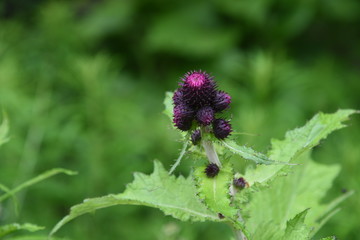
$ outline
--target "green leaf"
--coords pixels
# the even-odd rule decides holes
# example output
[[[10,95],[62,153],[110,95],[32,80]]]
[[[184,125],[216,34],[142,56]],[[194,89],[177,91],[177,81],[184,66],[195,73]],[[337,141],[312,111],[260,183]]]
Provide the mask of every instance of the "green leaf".
[[[249,169],[246,171],[245,178],[255,189],[246,191],[247,202],[240,201],[240,206],[245,214],[246,218],[246,227],[252,233],[256,233],[259,226],[277,226],[281,229],[285,229],[287,221],[292,218],[296,219],[295,215],[308,209],[306,218],[304,223],[308,226],[313,228],[313,231],[309,231],[308,236],[313,236],[316,232],[337,210],[333,210],[339,203],[352,194],[350,193],[345,194],[327,204],[322,204],[321,202],[326,193],[331,187],[334,179],[340,171],[340,167],[337,165],[330,166],[313,162],[310,157],[310,148],[318,144],[321,139],[325,138],[333,131],[345,126],[341,123],[346,120],[350,114],[356,113],[350,110],[340,110],[333,114],[318,114],[303,127],[294,130],[287,133],[285,140],[281,141],[277,140],[273,140],[272,149],[269,155],[272,160],[288,162],[299,163],[302,165],[292,166],[259,166],[255,169]],[[244,196],[237,196],[235,197],[243,200]],[[263,228],[264,233],[270,231]]]
[[[60,168],[56,168],[45,172],[21,184],[15,188],[6,192],[6,193],[0,196],[0,202],[1,202],[9,197],[10,197],[23,189],[42,181],[57,174],[62,173],[69,175],[74,175],[78,173],[69,170]]]
[[[310,208],[305,223],[310,226],[316,226],[318,220],[328,208],[327,204],[320,204],[321,200],[331,186],[334,179],[337,175],[340,169],[337,165],[333,166],[329,166],[313,162],[310,158],[309,153],[304,153],[298,158],[303,164],[291,168],[287,175],[280,175],[274,178],[269,185],[260,185],[259,189],[251,193],[249,202],[242,207],[245,212],[251,217],[246,221],[249,232],[256,231],[257,225],[263,222],[266,223],[269,219],[281,228],[285,228],[286,221],[300,212]],[[333,203],[331,208],[336,207]]]
[[[4,237],[4,236],[16,231],[23,230],[29,231],[32,232],[38,231],[44,229],[44,227],[42,227],[35,225],[27,223],[23,224],[14,223],[12,224],[11,224],[0,226],[0,237]]]
[[[203,221],[207,220],[214,221],[221,221],[216,213],[211,212],[196,196],[196,189],[191,178],[185,178],[181,176],[177,178],[173,175],[169,175],[160,162],[154,161],[154,171],[151,175],[147,175],[140,173],[135,173],[133,182],[128,184],[124,193],[85,200],[83,203],[76,205],[71,208],[70,214],[63,218],[52,230],[50,234],[51,236],[65,224],[75,218],[87,213],[95,211],[95,210],[112,206],[128,204],[133,205],[140,205],[158,208],[163,211],[166,215],[170,215],[183,221],[191,220],[194,221]]]
[[[233,180],[234,175],[233,173],[233,169],[229,162],[224,162],[219,172],[215,177],[211,178],[207,177],[205,170],[206,167],[199,167],[195,169],[194,173],[194,177],[197,184],[197,188],[199,197],[203,200],[210,210],[216,213],[221,214],[230,222],[235,229],[241,230],[248,239],[250,239],[247,230],[246,230],[242,220],[239,219],[238,214],[238,210],[231,202],[230,186]]]
[[[292,219],[287,222],[287,224],[284,237],[283,236],[283,240],[292,240],[290,239],[296,240],[309,239],[309,235],[310,229],[304,224],[305,218],[309,209],[306,209],[298,214]]]
[[[329,114],[320,113],[316,115],[303,127],[287,132],[284,140],[272,139],[272,147],[268,154],[269,158],[276,161],[285,163],[292,162],[302,153],[310,149],[319,144],[320,140],[324,139],[332,132],[346,126],[342,123],[348,119],[351,114],[358,113],[354,110],[339,110],[335,113]],[[264,182],[268,180],[281,170],[285,166],[279,165],[274,165],[272,166],[258,166],[254,169],[248,169],[245,175],[245,179],[251,184],[255,182]]]
[[[3,113],[4,117],[3,116],[3,120],[0,126],[0,146],[5,143],[9,140],[8,136],[9,128],[9,124],[7,116],[5,113]]]
[[[225,147],[226,147],[232,152],[239,155],[244,159],[253,161],[258,164],[270,165],[273,164],[285,164],[281,162],[277,162],[273,160],[272,160],[265,155],[261,153],[257,152],[251,148],[245,146],[241,146],[237,145],[234,141],[230,140],[226,140],[222,141],[222,142]]]
[[[216,176],[212,178],[207,176],[205,172],[205,167],[199,167],[195,169],[194,174],[195,179],[197,183],[197,187],[200,198],[204,200],[205,204],[213,211],[221,214],[232,219],[236,217],[237,213],[237,209],[235,207],[231,206],[230,185],[233,179],[233,175],[232,168],[229,163],[224,163],[219,172]]]

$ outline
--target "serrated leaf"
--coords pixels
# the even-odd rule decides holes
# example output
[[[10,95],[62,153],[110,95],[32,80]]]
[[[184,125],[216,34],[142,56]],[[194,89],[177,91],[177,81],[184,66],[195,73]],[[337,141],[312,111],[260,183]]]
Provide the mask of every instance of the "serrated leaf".
[[[45,172],[21,184],[15,188],[8,191],[6,191],[6,193],[0,196],[0,202],[12,196],[23,189],[42,181],[48,178],[58,174],[63,173],[69,175],[73,175],[77,174],[76,172],[65,169],[60,168],[56,168]]]
[[[310,149],[319,144],[320,140],[324,139],[332,132],[346,126],[342,123],[347,120],[348,120],[349,116],[358,112],[354,110],[339,110],[335,113],[329,114],[320,113],[316,115],[304,126],[287,132],[284,140],[273,139],[271,149],[268,154],[269,158],[275,161],[282,162],[292,162],[302,153]],[[272,166],[258,166],[254,169],[248,169],[245,174],[245,178],[251,185],[255,182],[264,182],[268,180],[281,170],[285,166],[279,165],[274,165]]]
[[[200,198],[203,199],[207,206],[213,211],[217,213],[220,213],[225,216],[231,218],[235,218],[237,214],[237,209],[231,205],[230,194],[230,184],[233,179],[233,174],[231,165],[229,163],[225,163],[221,168],[218,174],[214,177],[208,177],[205,172],[205,167],[199,167],[195,169],[194,174],[195,179],[197,184],[197,190]]]
[[[334,179],[338,174],[340,169],[338,165],[334,165],[330,166],[316,163],[310,159],[310,148],[318,144],[320,140],[324,138],[333,131],[345,126],[341,123],[347,119],[349,115],[356,112],[352,110],[340,110],[333,114],[318,114],[303,127],[294,130],[287,133],[285,140],[281,141],[277,140],[273,140],[273,147],[269,155],[273,160],[301,163],[301,165],[293,166],[259,166],[254,170],[248,170],[245,175],[245,179],[253,186],[258,186],[256,191],[247,191],[249,202],[242,202],[243,206],[241,206],[247,217],[246,222],[246,226],[251,233],[256,232],[259,224],[264,225],[270,221],[277,225],[282,229],[285,229],[286,221],[300,212],[310,208],[307,216],[304,223],[315,230],[309,232],[309,236],[313,236],[322,225],[324,221],[318,222],[322,216],[326,222],[325,213],[329,213],[328,216],[332,214],[332,210],[349,195],[342,196],[328,204],[321,204],[322,199],[330,188]]]
[[[339,166],[329,166],[313,162],[310,158],[309,153],[300,155],[298,160],[302,162],[302,165],[295,166],[289,171],[287,175],[279,176],[272,180],[269,185],[262,185],[259,190],[251,193],[249,202],[243,206],[243,210],[251,216],[246,221],[249,232],[256,231],[257,225],[264,221],[266,223],[269,219],[281,228],[285,228],[286,221],[292,217],[297,213],[310,208],[305,223],[309,226],[313,227],[317,225],[317,221],[323,214],[327,207],[327,205],[320,204],[321,200],[331,186],[332,182],[339,172]]]
[[[53,229],[49,235],[52,235],[68,222],[82,215],[99,209],[117,205],[122,205],[126,204],[147,206],[157,208],[163,211],[166,215],[170,215],[183,221],[189,220],[194,221],[203,221],[207,220],[214,221],[221,221],[216,213],[211,212],[196,196],[196,189],[191,178],[185,178],[181,176],[177,178],[173,175],[169,175],[160,162],[154,161],[154,172],[150,175],[139,173],[134,174],[135,179],[132,183],[128,184],[124,193],[115,195],[115,194],[97,198],[87,199],[82,203],[74,206],[70,209],[70,214],[63,218]]]
[[[6,114],[4,112],[3,115],[3,120],[0,126],[0,146],[5,143],[9,140],[8,136],[9,128],[9,122]]]
[[[289,164],[275,161],[269,158],[264,154],[257,152],[251,148],[250,147],[242,146],[237,145],[234,141],[230,140],[226,140],[222,141],[223,145],[229,149],[232,152],[239,155],[244,159],[253,161],[257,164],[271,165],[272,164]]]
[[[304,224],[305,218],[309,209],[306,209],[298,214],[292,219],[288,221],[283,239],[284,240],[296,240],[309,239],[309,235],[310,229]]]
[[[13,232],[17,231],[24,230],[32,232],[38,231],[44,229],[44,227],[42,227],[32,224],[27,223],[23,224],[22,224],[15,223],[11,224],[0,226],[0,237],[3,237]]]

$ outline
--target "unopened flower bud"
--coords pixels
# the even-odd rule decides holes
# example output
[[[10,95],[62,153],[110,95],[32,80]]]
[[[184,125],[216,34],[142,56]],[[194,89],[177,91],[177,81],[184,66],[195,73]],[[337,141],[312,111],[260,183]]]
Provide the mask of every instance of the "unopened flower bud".
[[[212,178],[216,176],[219,172],[220,170],[218,166],[214,163],[210,163],[210,165],[209,163],[205,170],[205,172],[207,176],[207,177]]]
[[[201,131],[198,129],[194,131],[191,136],[191,140],[194,145],[197,145],[201,140]]]
[[[240,189],[244,189],[248,184],[244,178],[242,177],[238,178],[233,180],[233,185],[238,188]]]
[[[230,95],[222,91],[217,91],[216,94],[214,101],[214,107],[215,111],[219,112],[224,110],[228,107],[231,102],[231,98]]]
[[[216,138],[220,139],[224,139],[229,136],[232,130],[231,126],[229,122],[223,119],[215,119],[213,123],[213,132]]]
[[[183,131],[186,131],[190,129],[192,124],[192,120],[194,119],[194,112],[191,108],[184,104],[180,104],[174,107],[174,117],[173,121],[176,127]]]
[[[211,124],[213,122],[214,118],[214,110],[210,107],[204,107],[199,110],[196,115],[197,120],[200,124],[205,126]]]

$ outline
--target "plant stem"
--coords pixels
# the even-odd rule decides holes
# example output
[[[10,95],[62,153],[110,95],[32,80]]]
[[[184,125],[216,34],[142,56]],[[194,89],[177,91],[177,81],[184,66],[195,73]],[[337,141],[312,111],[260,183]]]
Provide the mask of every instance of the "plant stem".
[[[220,167],[221,167],[221,163],[219,159],[213,144],[212,142],[207,140],[203,140],[202,143],[203,146],[205,150],[207,156],[210,163],[213,163]]]

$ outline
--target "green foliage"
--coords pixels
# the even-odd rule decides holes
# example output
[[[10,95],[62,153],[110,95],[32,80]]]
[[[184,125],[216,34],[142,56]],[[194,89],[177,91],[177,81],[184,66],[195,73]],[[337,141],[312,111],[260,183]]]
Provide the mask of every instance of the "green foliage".
[[[125,183],[131,181],[133,171],[150,172],[153,157],[161,160],[166,169],[173,164],[183,144],[176,141],[179,137],[165,117],[161,117],[163,92],[175,89],[179,77],[187,71],[200,68],[213,73],[222,89],[230,93],[233,101],[228,115],[235,131],[251,133],[236,136],[237,143],[264,153],[269,149],[269,139],[273,137],[280,139],[284,132],[303,123],[318,111],[333,112],[340,108],[359,108],[359,93],[360,86],[358,65],[360,53],[358,28],[360,21],[359,0],[306,1],[238,0],[194,1],[78,1],[32,1],[0,0],[0,108],[6,110],[11,120],[11,143],[0,147],[0,182],[10,189],[47,170],[59,166],[80,171],[76,178],[55,178],[17,194],[20,216],[13,213],[10,202],[2,202],[3,217],[7,216],[7,222],[32,222],[49,228],[65,214],[63,210],[82,199],[122,191]],[[219,239],[230,233],[223,224],[189,224],[158,217],[159,213],[148,208],[119,207],[97,214],[95,218],[81,218],[81,223],[68,225],[64,234],[78,240],[87,239],[188,239]],[[318,164],[341,164],[341,170],[324,202],[337,197],[341,190],[355,190],[355,194],[344,203],[342,209],[321,229],[315,239],[334,234],[340,239],[358,239],[360,177],[358,173],[360,150],[358,146],[360,131],[359,118],[353,118],[350,128],[328,138],[325,144],[318,145],[312,155]],[[190,147],[175,173],[188,174],[194,159]],[[251,161],[241,161],[236,155],[231,161],[242,177]],[[167,231],[168,224],[173,224],[177,230],[168,238]],[[288,167],[281,165],[273,165],[269,167]],[[125,215],[127,220],[118,222]],[[114,227],[108,227],[109,220]]]
[[[234,141],[230,140],[225,140],[221,143],[226,147],[232,152],[239,155],[244,159],[253,161],[258,164],[270,165],[273,164],[284,164],[281,162],[279,162],[272,160],[265,155],[261,153],[255,151],[249,147],[237,145]],[[287,164],[286,161],[285,164]]]
[[[287,132],[284,140],[272,139],[272,147],[268,154],[269,158],[281,162],[287,163],[293,161],[304,152],[309,150],[319,144],[320,140],[324,139],[332,132],[344,127],[343,121],[348,120],[348,116],[357,112],[353,110],[340,110],[333,114],[328,114],[320,113],[316,115],[303,127]],[[271,166],[269,167],[259,166],[255,169],[250,169],[246,172],[245,177],[250,183],[259,182],[264,182],[268,180],[276,173],[284,167],[282,166]]]
[[[303,127],[287,132],[285,140],[281,141],[277,140],[273,140],[272,148],[269,155],[274,159],[285,162],[289,161],[300,164],[296,166],[266,166],[266,169],[259,165],[256,169],[249,169],[245,175],[246,180],[252,183],[263,183],[253,185],[256,187],[254,191],[248,190],[248,201],[242,207],[248,218],[245,220],[247,229],[261,239],[265,239],[258,230],[260,225],[265,233],[274,233],[274,228],[277,229],[276,234],[281,231],[285,231],[284,239],[306,239],[315,234],[324,223],[321,218],[328,220],[326,214],[332,215],[333,209],[342,201],[351,194],[345,194],[331,203],[323,204],[321,202],[327,192],[331,187],[334,180],[340,171],[340,167],[336,165],[332,166],[328,166],[314,162],[310,158],[310,154],[309,149],[317,144],[322,139],[327,137],[331,132],[344,127],[343,122],[348,119],[349,115],[356,113],[356,111],[348,110],[340,110],[333,114],[318,114]],[[290,234],[289,230],[285,230],[290,227],[294,228],[294,223],[300,222],[310,227],[301,226],[297,226],[295,232]],[[268,235],[269,239],[279,239],[279,235],[272,236]],[[297,235],[301,233],[302,238]],[[294,220],[289,220],[294,216]]]
[[[39,226],[27,223],[23,224],[22,224],[15,223],[11,224],[0,226],[0,237],[3,237],[11,233],[16,231],[25,230],[31,232],[35,232],[44,229],[43,227],[39,227]]]
[[[232,182],[233,178],[233,169],[229,163],[224,163],[219,172],[215,177],[211,178],[206,175],[205,171],[205,167],[199,167],[195,169],[194,174],[195,180],[197,184],[197,189],[199,196],[212,211],[216,213],[220,213],[224,216],[233,219],[236,217],[238,210],[233,206],[231,204],[230,186]]]
[[[65,169],[58,168],[56,169],[49,170],[21,184],[15,188],[10,190],[10,189],[5,188],[5,191],[6,193],[2,195],[0,195],[0,202],[3,201],[9,197],[13,196],[13,195],[22,190],[35,184],[44,180],[60,173],[63,173],[69,175],[74,175],[78,174],[76,172]]]
[[[53,229],[50,235],[52,235],[57,231],[65,224],[73,219],[86,213],[92,212],[98,209],[118,205],[130,204],[131,205],[141,205],[158,208],[163,211],[166,215],[170,215],[178,219],[185,221],[189,220],[194,221],[203,221],[207,220],[214,221],[220,221],[217,215],[208,210],[200,201],[196,196],[196,189],[191,178],[185,178],[181,176],[176,179],[174,175],[169,175],[160,162],[154,161],[154,171],[151,175],[147,175],[140,173],[135,173],[133,182],[127,185],[126,189],[123,193],[116,195],[110,195],[103,197],[90,199],[86,199],[83,203],[72,207],[69,215],[63,218]]]
[[[134,182],[128,184],[124,193],[86,200],[82,203],[71,208],[70,214],[62,219],[53,229],[49,235],[54,235],[62,226],[75,218],[98,209],[124,204],[148,206],[158,208],[166,214],[183,221],[220,221],[221,215],[249,239],[282,239],[291,240],[308,239],[315,234],[334,213],[334,208],[350,194],[342,196],[330,203],[324,204],[320,202],[332,185],[333,180],[339,172],[339,166],[328,166],[314,162],[310,158],[310,149],[319,143],[321,139],[325,138],[332,132],[343,127],[343,122],[356,112],[352,110],[340,110],[333,114],[318,114],[304,126],[288,132],[284,141],[274,140],[269,155],[280,161],[295,163],[299,165],[274,168],[270,166],[264,166],[270,169],[264,169],[259,166],[255,170],[250,168],[245,175],[258,171],[265,175],[265,179],[253,181],[255,187],[250,186],[245,192],[237,191],[235,198],[241,199],[243,194],[247,194],[247,201],[239,200],[237,205],[232,203],[234,192],[232,185],[234,177],[233,168],[229,162],[223,162],[219,172],[215,177],[207,177],[204,167],[197,167],[193,174],[196,184],[196,189],[190,177],[186,179],[181,176],[177,178],[168,174],[160,162],[155,161],[154,172],[150,175],[136,173]],[[199,201],[197,195],[203,200],[204,204]],[[245,213],[244,219],[239,211]]]

